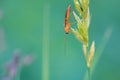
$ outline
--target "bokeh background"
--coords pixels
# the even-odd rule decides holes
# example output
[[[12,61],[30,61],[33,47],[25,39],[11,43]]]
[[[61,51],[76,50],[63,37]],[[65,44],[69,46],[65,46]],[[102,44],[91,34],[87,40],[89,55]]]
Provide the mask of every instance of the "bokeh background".
[[[27,67],[22,68],[21,71],[20,76],[20,80],[85,80],[86,73],[86,69],[87,71],[85,60],[82,51],[81,43],[77,40],[76,39],[73,34],[69,34],[67,37],[66,41],[66,45],[65,47],[64,44],[64,40],[65,34],[63,29],[64,27],[64,22],[65,12],[69,3],[72,7],[72,10],[76,10],[74,8],[73,0],[0,0],[0,76],[1,78],[4,71],[4,65],[8,62],[13,58],[14,52],[16,49],[20,49],[22,53],[21,54],[22,56],[26,55],[31,54],[35,56],[35,59],[32,64]],[[92,65],[91,76],[92,80],[120,80],[120,51],[119,53],[120,47],[120,8],[119,10],[120,4],[120,0],[90,0],[90,4],[91,22],[89,30],[90,45],[91,41],[95,40],[96,44],[96,51],[94,60]],[[67,55],[64,54],[64,50],[66,46],[66,52]],[[71,22],[74,22],[74,19],[71,18]],[[75,26],[74,24],[71,26]]]

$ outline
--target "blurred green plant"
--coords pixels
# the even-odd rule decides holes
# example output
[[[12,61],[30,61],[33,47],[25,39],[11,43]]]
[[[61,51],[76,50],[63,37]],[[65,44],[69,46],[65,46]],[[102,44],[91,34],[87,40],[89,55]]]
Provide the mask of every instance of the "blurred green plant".
[[[42,51],[42,80],[49,80],[50,75],[49,72],[49,49],[50,51],[49,47],[50,43],[49,42],[50,38],[49,37],[49,28],[50,22],[49,24],[49,19],[50,15],[49,17],[50,13],[50,6],[51,5],[47,4],[45,6],[44,4],[43,15],[44,13],[43,18],[43,27],[44,25],[43,30],[43,35],[42,40],[43,38],[42,44],[42,48],[43,46]]]

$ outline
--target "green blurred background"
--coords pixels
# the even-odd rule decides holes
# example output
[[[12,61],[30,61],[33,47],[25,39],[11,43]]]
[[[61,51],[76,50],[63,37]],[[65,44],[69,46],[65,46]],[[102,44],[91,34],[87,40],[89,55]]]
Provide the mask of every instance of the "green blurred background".
[[[4,49],[0,46],[0,76],[2,73],[4,64],[8,61],[13,57],[13,53],[16,49],[20,49],[22,51],[22,55],[32,54],[36,57],[32,65],[23,68],[21,72],[20,79],[21,80],[84,80],[84,78],[86,74],[86,65],[84,57],[82,51],[81,43],[71,34],[68,35],[66,41],[66,53],[67,55],[64,54],[64,38],[65,34],[63,29],[64,27],[64,18],[67,7],[70,4],[73,8],[74,11],[74,7],[73,0],[0,0],[0,10],[1,12],[0,27],[4,32],[4,36],[5,40],[0,40],[1,42],[0,43],[3,43]],[[120,51],[120,42],[119,44],[120,38],[120,8],[119,10],[120,4],[120,0],[90,0],[90,4],[91,22],[89,31],[90,41],[95,40],[96,44],[96,51],[91,74],[91,80],[120,80],[120,57],[119,59],[120,54],[119,49]]]

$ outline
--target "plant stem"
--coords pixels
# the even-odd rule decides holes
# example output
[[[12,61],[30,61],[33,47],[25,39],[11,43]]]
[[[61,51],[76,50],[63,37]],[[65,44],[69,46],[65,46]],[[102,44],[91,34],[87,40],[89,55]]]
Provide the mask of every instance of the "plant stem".
[[[50,8],[49,4],[45,4],[43,14],[44,14],[43,17],[43,39],[42,37],[43,41],[42,43],[44,43],[42,45],[43,47],[42,50],[43,48],[42,53],[42,80],[49,80],[49,33],[50,35],[49,30],[49,22],[50,12]]]
[[[91,77],[90,72],[90,67],[88,67],[88,80],[90,80],[90,75]]]

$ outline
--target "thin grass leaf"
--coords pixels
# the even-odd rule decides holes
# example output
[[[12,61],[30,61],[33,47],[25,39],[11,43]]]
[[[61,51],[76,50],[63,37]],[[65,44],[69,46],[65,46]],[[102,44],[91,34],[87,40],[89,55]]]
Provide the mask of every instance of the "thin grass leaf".
[[[95,47],[95,42],[93,41],[91,46],[90,49],[88,61],[88,64],[87,64],[89,68],[91,64],[94,57]]]

